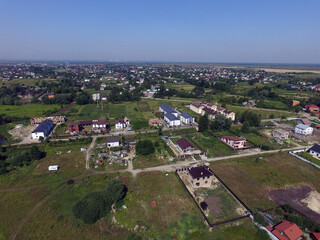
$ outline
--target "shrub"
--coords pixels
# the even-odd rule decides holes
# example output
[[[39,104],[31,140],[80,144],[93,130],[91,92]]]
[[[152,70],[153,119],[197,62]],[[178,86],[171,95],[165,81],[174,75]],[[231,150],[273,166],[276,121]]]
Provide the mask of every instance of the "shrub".
[[[74,183],[74,180],[73,179],[69,179],[68,181],[67,179],[67,185],[70,185]]]
[[[263,226],[267,226],[268,225],[265,219],[262,215],[258,214],[254,215],[254,221],[258,223]]]
[[[143,141],[138,141],[136,146],[136,150],[137,154],[146,155],[150,155],[148,154],[154,153],[155,150],[153,145],[152,142],[153,141],[147,140],[141,140]]]

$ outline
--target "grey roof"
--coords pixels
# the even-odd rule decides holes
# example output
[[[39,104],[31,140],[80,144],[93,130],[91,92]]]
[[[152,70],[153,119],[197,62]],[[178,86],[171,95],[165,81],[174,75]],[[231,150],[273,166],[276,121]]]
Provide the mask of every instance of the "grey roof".
[[[298,128],[304,130],[305,130],[310,127],[310,126],[302,124],[298,124],[297,126],[296,124],[296,128]]]
[[[165,113],[165,117],[169,119],[171,121],[179,120],[179,118],[178,118],[174,115],[170,113],[167,113],[166,115]]]
[[[181,114],[181,116],[187,119],[188,118],[193,118],[193,116],[191,114],[187,113],[186,114],[185,112]]]
[[[167,113],[176,113],[176,111],[169,106],[165,104],[161,104],[160,107],[162,109]]]
[[[53,120],[47,119],[46,120],[39,124],[32,133],[41,132],[47,133],[51,131],[53,129],[54,125],[52,121]]]
[[[309,149],[308,148],[308,152],[311,150],[315,152],[320,153],[320,146],[317,144],[314,145],[314,146]]]
[[[107,143],[116,142],[120,142],[120,138],[118,137],[110,137],[108,138],[107,139]]]

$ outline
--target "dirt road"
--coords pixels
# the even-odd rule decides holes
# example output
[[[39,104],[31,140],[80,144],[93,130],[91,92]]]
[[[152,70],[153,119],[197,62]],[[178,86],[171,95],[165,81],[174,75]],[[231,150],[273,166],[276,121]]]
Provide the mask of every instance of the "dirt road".
[[[93,136],[92,139],[92,141],[87,150],[86,157],[86,162],[85,166],[88,171],[90,169],[89,164],[90,156],[92,148],[93,148],[97,137],[95,136]]]

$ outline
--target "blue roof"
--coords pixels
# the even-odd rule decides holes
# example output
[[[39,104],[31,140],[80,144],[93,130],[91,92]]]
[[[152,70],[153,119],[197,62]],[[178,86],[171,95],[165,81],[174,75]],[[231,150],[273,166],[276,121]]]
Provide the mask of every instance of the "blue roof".
[[[48,119],[46,119],[46,120],[39,124],[36,128],[32,133],[38,132],[42,132],[47,133],[53,129],[54,125],[52,121]]]
[[[165,104],[161,104],[160,107],[162,109],[167,113],[176,113],[176,111],[169,106]]]
[[[187,119],[189,118],[193,118],[193,116],[191,114],[187,113],[186,114],[185,112],[181,114],[181,116]]]
[[[165,117],[169,119],[171,121],[179,120],[179,118],[178,118],[174,115],[170,113],[167,113],[166,115],[165,113]]]

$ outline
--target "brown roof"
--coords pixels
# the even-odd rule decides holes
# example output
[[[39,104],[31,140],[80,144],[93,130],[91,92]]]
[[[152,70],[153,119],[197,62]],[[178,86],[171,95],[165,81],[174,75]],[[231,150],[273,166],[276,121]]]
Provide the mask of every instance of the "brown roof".
[[[181,139],[177,140],[177,143],[179,147],[183,150],[189,147],[192,147],[193,149],[193,145],[187,140],[183,138],[179,138]]]
[[[223,138],[235,141],[244,141],[246,140],[240,137],[226,136],[222,136],[222,138]]]

